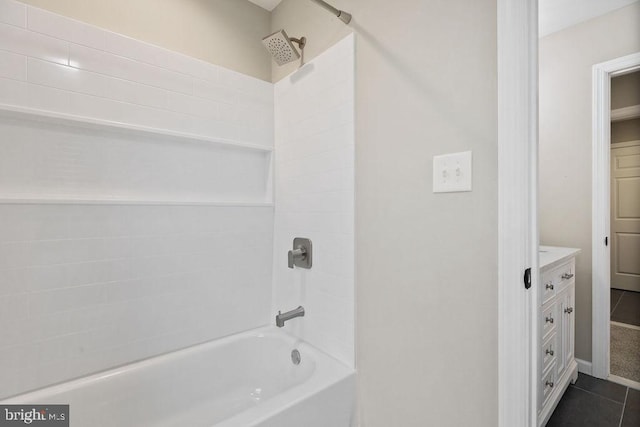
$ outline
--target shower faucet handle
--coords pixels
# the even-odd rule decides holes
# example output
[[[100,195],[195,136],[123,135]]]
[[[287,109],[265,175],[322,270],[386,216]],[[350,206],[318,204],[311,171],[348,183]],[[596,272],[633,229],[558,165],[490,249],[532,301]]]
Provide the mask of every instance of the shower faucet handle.
[[[306,251],[304,247],[301,247],[288,251],[288,267],[290,268],[294,268],[295,263],[297,258],[298,259],[304,259],[306,255]]]
[[[293,242],[293,249],[288,252],[288,267],[293,269],[294,266],[302,268],[310,269],[312,265],[312,244],[310,240],[306,238],[295,238]]]

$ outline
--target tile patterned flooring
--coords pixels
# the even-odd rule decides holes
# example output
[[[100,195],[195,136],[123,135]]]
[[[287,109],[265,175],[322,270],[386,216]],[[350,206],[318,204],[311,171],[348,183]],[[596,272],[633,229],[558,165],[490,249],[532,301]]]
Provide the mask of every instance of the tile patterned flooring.
[[[611,320],[617,322],[640,326],[640,292],[625,291],[617,289],[611,289]]]
[[[576,384],[569,386],[547,424],[547,427],[636,427],[640,426],[640,391],[607,381],[594,378],[580,373]]]
[[[576,384],[569,386],[548,422],[546,427],[640,427],[640,391],[608,381],[594,378],[580,373]],[[611,289],[611,320],[617,322],[640,326],[640,293]]]

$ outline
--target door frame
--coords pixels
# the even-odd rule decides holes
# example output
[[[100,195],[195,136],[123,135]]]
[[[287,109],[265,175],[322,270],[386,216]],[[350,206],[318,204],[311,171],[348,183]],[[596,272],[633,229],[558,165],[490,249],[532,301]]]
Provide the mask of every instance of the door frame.
[[[497,49],[498,117],[498,373],[498,421],[500,427],[537,427],[538,341],[537,303],[539,278],[537,200],[538,146],[538,0],[497,0]],[[525,289],[523,275],[526,268],[531,268],[531,288]]]
[[[610,241],[610,156],[611,143],[610,139],[611,121],[610,97],[611,93],[611,78],[629,73],[640,69],[640,52],[594,65],[592,71],[592,204],[592,375],[598,378],[607,379],[610,373],[610,246],[605,243],[605,238]]]

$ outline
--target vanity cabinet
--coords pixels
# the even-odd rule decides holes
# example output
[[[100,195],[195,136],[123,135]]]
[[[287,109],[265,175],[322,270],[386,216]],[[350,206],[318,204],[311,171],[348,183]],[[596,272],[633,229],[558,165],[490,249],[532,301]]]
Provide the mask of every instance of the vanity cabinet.
[[[537,312],[538,318],[539,345],[538,364],[539,379],[538,388],[538,426],[545,426],[558,403],[569,384],[576,381],[578,373],[574,354],[575,332],[575,258],[580,249],[540,246],[540,282],[538,298],[539,303]]]

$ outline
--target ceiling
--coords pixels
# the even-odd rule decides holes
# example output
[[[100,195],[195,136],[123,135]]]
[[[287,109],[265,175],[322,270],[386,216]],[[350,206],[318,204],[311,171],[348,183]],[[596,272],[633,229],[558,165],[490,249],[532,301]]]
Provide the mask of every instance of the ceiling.
[[[582,22],[592,19],[633,3],[639,0],[539,0],[539,33],[540,37],[544,36]]]
[[[248,0],[251,2],[269,11],[271,11],[282,1],[280,0]]]

